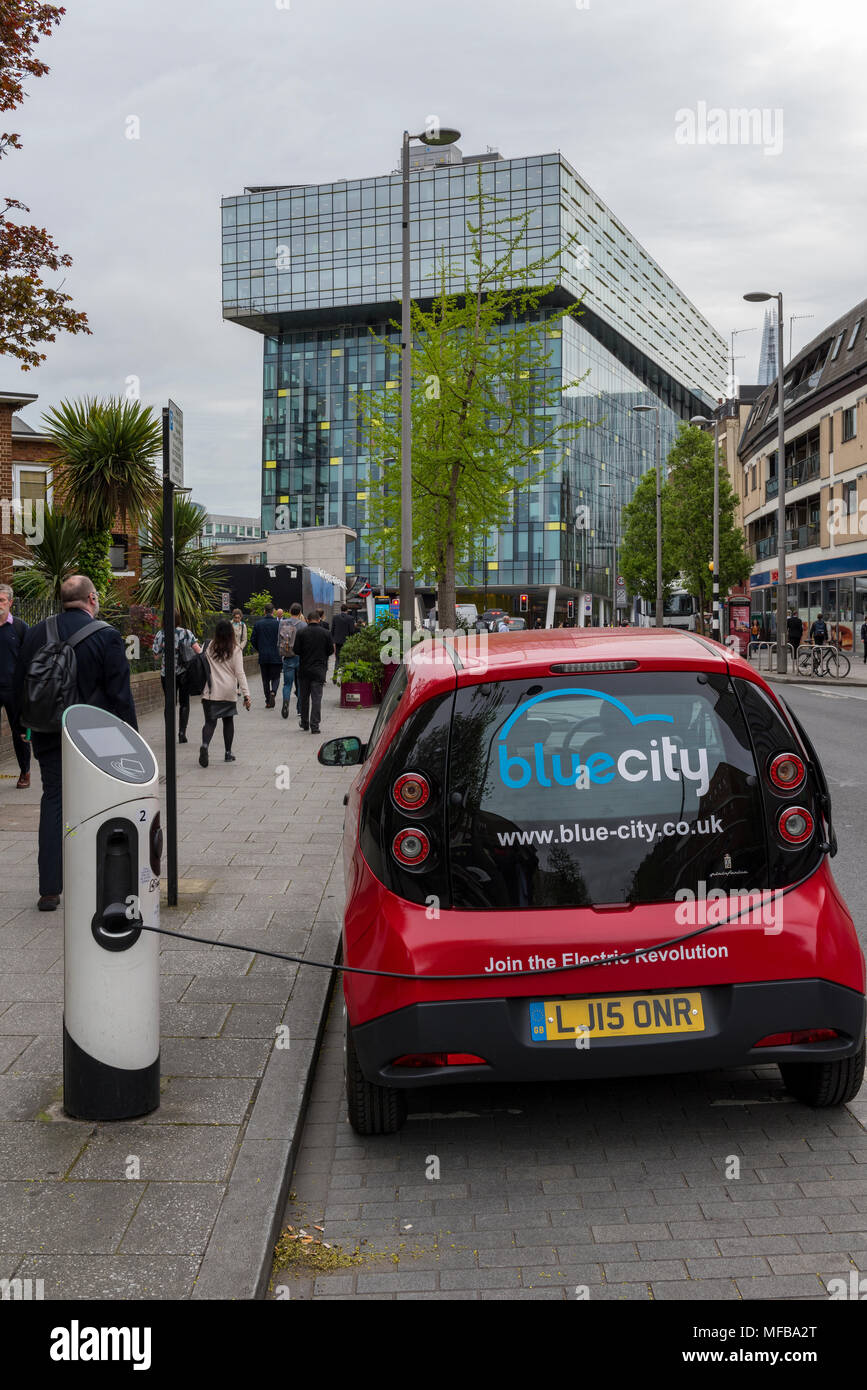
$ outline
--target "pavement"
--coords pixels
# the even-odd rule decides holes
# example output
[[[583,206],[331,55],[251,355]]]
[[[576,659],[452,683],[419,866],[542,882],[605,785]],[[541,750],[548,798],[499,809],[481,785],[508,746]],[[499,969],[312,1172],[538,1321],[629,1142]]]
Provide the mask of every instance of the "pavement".
[[[253,713],[238,712],[233,764],[224,763],[220,730],[212,742],[210,768],[198,767],[199,702],[194,701],[189,744],[178,748],[180,906],[162,910],[161,926],[251,947],[240,951],[161,938],[161,1105],[152,1115],[129,1123],[88,1123],[66,1119],[62,1110],[63,913],[38,913],[35,867],[40,781],[35,761],[30,791],[15,790],[16,769],[4,765],[0,789],[0,1257],[0,1278],[42,1279],[45,1299],[254,1299],[266,1288],[330,989],[331,971],[296,966],[257,954],[257,947],[333,962],[338,948],[343,902],[341,851],[344,795],[355,770],[321,768],[315,757],[328,736],[368,730],[377,711],[339,711],[337,688],[326,684],[321,735],[314,738],[275,710],[266,711],[258,677],[253,676]],[[164,766],[161,712],[144,715],[140,730]]]
[[[766,680],[775,682],[814,686],[822,688],[867,686],[867,664],[863,660],[863,654],[860,650],[855,653],[847,653],[851,664],[849,674],[843,678],[830,675],[816,677],[789,670],[785,675],[778,674],[775,668],[776,656],[771,653],[770,664],[766,655],[760,664],[755,660],[750,661]]]

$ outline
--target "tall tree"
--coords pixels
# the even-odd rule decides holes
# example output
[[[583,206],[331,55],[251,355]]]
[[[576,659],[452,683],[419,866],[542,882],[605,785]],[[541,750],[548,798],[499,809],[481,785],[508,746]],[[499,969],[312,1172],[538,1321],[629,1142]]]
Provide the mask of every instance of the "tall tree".
[[[665,544],[672,560],[681,572],[685,589],[698,598],[701,618],[712,599],[713,519],[713,438],[697,427],[682,422],[668,458],[669,474],[665,492]],[[737,502],[724,465],[721,461],[719,479],[720,598],[725,597],[732,585],[744,581],[751,573],[751,560],[746,550],[743,530],[733,522]]]
[[[657,585],[657,543],[656,488],[657,471],[654,467],[640,478],[630,502],[624,507],[622,515],[623,537],[620,552],[619,565],[628,591],[651,603],[655,602]],[[669,500],[667,490],[663,484],[661,495],[663,520],[662,573],[664,598],[669,594],[679,572],[678,566],[673,563],[665,542],[665,525]]]
[[[206,508],[183,495],[174,496],[175,570],[175,606],[180,611],[182,624],[195,628],[199,627],[203,613],[218,606],[220,588],[226,573],[213,565],[217,551],[202,544],[204,527],[207,516]],[[142,545],[142,579],[138,589],[138,598],[144,604],[162,611],[164,603],[163,534],[163,509],[161,500],[148,518],[145,539]]]
[[[520,492],[528,490],[558,463],[555,457],[545,465],[543,452],[556,449],[588,422],[561,416],[562,394],[578,382],[564,383],[545,334],[562,328],[562,320],[580,312],[577,304],[550,316],[539,310],[555,283],[549,279],[552,256],[526,260],[529,216],[489,217],[488,206],[499,201],[483,193],[479,174],[476,221],[467,223],[472,246],[462,294],[447,293],[448,270],[443,257],[439,266],[439,290],[430,310],[411,304],[413,344],[412,457],[414,567],[417,573],[438,577],[438,617],[442,627],[454,629],[457,576],[470,564],[480,536],[506,523]],[[401,444],[399,392],[387,389],[358,396],[360,428],[372,458],[367,530],[371,548],[383,553],[390,568],[398,568],[400,552]],[[400,357],[400,345],[380,339],[391,357]]]
[[[27,213],[31,210],[15,198],[5,197],[0,208],[0,353],[17,358],[25,371],[45,360],[46,354],[38,349],[42,343],[55,341],[56,331],[90,333],[85,314],[71,308],[71,296],[45,283],[41,275],[44,270],[55,272],[72,264],[71,257],[61,252],[45,228],[20,223],[9,218],[8,213]],[[64,8],[29,0],[0,0],[0,112],[11,111],[23,103],[25,78],[42,76],[49,71],[47,65],[32,55],[40,36],[49,36],[65,12]],[[3,131],[0,135],[0,158],[22,145],[18,133]]]
[[[108,555],[112,530],[118,518],[123,529],[141,522],[161,498],[161,487],[154,464],[162,449],[162,426],[151,409],[134,400],[84,398],[78,401],[65,401],[44,416],[44,428],[61,453],[54,471],[64,510],[78,522],[85,536],[80,551],[81,570],[89,576],[103,598],[112,578]]]

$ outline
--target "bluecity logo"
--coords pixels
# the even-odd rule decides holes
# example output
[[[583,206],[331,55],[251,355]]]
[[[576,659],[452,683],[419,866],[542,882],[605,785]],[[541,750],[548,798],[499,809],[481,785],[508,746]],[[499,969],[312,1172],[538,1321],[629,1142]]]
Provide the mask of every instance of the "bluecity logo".
[[[570,695],[589,696],[616,707],[633,727],[655,723],[674,724],[673,716],[664,714],[635,715],[623,702],[608,694],[590,688],[569,688],[539,695],[519,706],[507,720],[499,734],[498,761],[501,782],[510,789],[519,789],[528,785],[534,777],[540,787],[575,786],[578,778],[585,774],[587,785],[609,785],[617,775],[628,783],[642,782],[649,777],[653,782],[686,780],[696,783],[699,797],[708,791],[708,750],[704,747],[692,750],[680,747],[671,738],[651,739],[646,748],[633,747],[623,750],[617,756],[601,751],[593,753],[582,767],[580,753],[567,754],[572,768],[563,768],[563,754],[551,752],[547,764],[543,742],[535,742],[532,747],[532,760],[516,754],[509,755],[506,741],[510,731],[519,718],[541,702]],[[694,769],[690,764],[691,751],[695,753],[697,765]]]

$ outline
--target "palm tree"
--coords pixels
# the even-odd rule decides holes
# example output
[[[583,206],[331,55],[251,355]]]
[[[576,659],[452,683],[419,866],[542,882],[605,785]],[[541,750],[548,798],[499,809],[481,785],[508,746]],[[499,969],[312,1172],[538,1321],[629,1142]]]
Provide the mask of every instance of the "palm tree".
[[[206,508],[177,493],[174,498],[175,570],[175,606],[180,612],[182,624],[195,628],[204,612],[216,608],[219,600],[219,588],[225,579],[225,573],[212,564],[217,552],[200,544],[207,515]],[[142,580],[138,589],[138,597],[143,604],[161,610],[164,605],[163,543],[162,538],[163,507],[161,501],[150,514],[141,548],[142,560]]]
[[[162,491],[154,463],[162,449],[162,425],[151,409],[137,400],[87,397],[77,401],[65,401],[42,417],[46,432],[60,452],[55,478],[62,493],[62,510],[77,521],[84,535],[79,551],[79,562],[82,572],[89,575],[103,598],[111,581],[111,567],[108,555],[115,518],[119,517],[122,529],[139,524],[158,501]]]
[[[70,575],[78,572],[82,533],[76,520],[54,508],[46,506],[44,514],[44,528],[41,543],[28,548],[30,564],[15,571],[14,588],[17,597],[48,601],[59,606],[61,583]]]

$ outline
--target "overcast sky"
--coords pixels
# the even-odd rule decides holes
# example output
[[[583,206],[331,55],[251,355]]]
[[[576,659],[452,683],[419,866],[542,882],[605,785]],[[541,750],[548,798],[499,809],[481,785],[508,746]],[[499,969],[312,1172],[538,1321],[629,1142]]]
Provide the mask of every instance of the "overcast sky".
[[[74,260],[64,286],[88,315],[94,336],[58,337],[42,367],[25,374],[6,357],[0,389],[37,392],[40,400],[24,413],[31,425],[60,398],[88,393],[122,394],[128,376],[140,377],[142,400],[160,406],[170,394],[184,409],[186,480],[209,510],[258,514],[260,483],[261,337],[221,320],[220,199],[250,184],[316,182],[381,175],[395,168],[403,128],[420,129],[429,113],[461,128],[465,155],[494,146],[507,158],[559,150],[722,334],[755,326],[737,340],[741,381],[755,379],[763,306],[742,303],[744,290],[783,290],[787,314],[814,315],[794,325],[794,351],[864,295],[867,25],[856,0],[700,0],[506,0],[138,0],[67,0],[67,14],[53,37],[37,47],[52,72],[29,83],[26,105],[3,122],[22,135],[24,148],[3,160],[3,193],[22,199]],[[701,102],[708,109],[759,108],[768,112],[764,144],[713,144],[701,139]],[[697,113],[696,141],[681,143],[687,125],[682,111]],[[129,116],[139,117],[140,139],[126,139]]]

